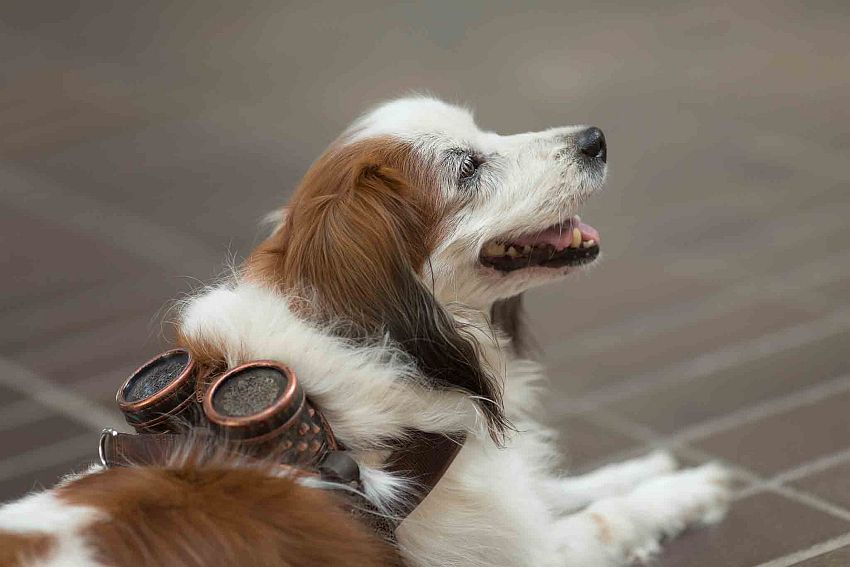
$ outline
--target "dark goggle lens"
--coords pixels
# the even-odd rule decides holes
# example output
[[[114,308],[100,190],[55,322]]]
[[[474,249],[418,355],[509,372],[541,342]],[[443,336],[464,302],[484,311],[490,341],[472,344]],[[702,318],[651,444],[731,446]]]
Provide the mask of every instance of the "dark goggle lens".
[[[310,405],[292,370],[272,361],[256,361],[236,368],[223,375],[211,385],[204,399],[204,413],[213,430],[246,452],[279,459],[290,464],[312,464],[328,450],[336,448],[336,442],[319,415]]]
[[[160,432],[171,431],[179,427],[176,417],[192,405],[195,385],[193,360],[188,352],[181,348],[163,353],[150,360],[131,375],[118,391],[117,402],[127,421],[139,432]]]
[[[250,366],[231,374],[225,378],[211,394],[211,404],[217,413],[226,418],[244,418],[258,415],[274,407],[276,402],[284,396],[290,381],[288,375],[278,368],[267,366]]]
[[[153,360],[132,375],[123,389],[123,398],[126,402],[133,403],[140,402],[154,396],[176,380],[183,374],[191,361],[187,351],[171,351]]]

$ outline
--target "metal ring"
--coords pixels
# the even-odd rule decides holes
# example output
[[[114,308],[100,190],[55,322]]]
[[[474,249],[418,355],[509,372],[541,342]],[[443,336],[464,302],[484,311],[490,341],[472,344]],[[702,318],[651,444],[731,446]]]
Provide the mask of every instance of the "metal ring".
[[[110,468],[106,458],[105,449],[105,445],[108,437],[116,437],[119,433],[118,431],[112,428],[104,428],[102,431],[99,442],[98,451],[99,458],[102,465],[106,468]]]

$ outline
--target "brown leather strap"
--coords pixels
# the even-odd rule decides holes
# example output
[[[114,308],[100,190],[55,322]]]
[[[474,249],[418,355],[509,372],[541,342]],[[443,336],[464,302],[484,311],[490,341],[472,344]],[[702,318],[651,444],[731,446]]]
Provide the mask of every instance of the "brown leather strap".
[[[173,434],[130,434],[120,433],[111,429],[105,429],[102,433],[100,441],[99,452],[100,460],[105,467],[148,466],[163,466],[167,464],[169,457],[177,451],[182,440],[185,444],[185,437]]]
[[[414,492],[396,512],[397,519],[394,528],[415,509],[431,492],[447,471],[465,442],[466,436],[462,433],[450,435],[417,431],[412,434],[410,440],[391,454],[385,470],[392,474],[399,475],[414,482]]]
[[[101,435],[99,454],[101,462],[106,468],[147,466],[158,467],[168,466],[171,459],[179,456],[186,448],[186,436],[175,434],[124,434],[111,429],[104,429]],[[194,460],[201,460],[213,454],[219,455],[222,449],[218,444],[197,443],[191,454],[185,455]],[[317,472],[303,467],[282,463],[275,466],[294,474],[310,476],[316,476]],[[243,459],[249,456],[234,449],[233,455]],[[340,482],[354,483],[353,479],[341,479]],[[199,433],[195,435],[209,435],[209,433]]]

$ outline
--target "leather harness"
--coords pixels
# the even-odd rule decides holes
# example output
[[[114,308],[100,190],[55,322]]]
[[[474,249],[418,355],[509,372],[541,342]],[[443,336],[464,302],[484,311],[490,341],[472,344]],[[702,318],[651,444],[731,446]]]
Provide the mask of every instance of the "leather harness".
[[[168,466],[170,460],[188,447],[193,451],[224,453],[268,464],[270,456],[279,469],[296,477],[309,477],[349,488],[349,509],[386,538],[393,539],[396,528],[428,495],[444,475],[465,442],[465,433],[450,435],[413,430],[391,452],[383,471],[410,480],[411,490],[407,497],[387,514],[382,514],[364,497],[359,467],[349,451],[339,443],[321,412],[302,392],[292,369],[272,361],[255,361],[229,370],[200,391],[195,382],[195,367],[189,352],[180,349],[159,354],[131,375],[118,391],[117,400],[129,423],[137,430],[136,434],[120,433],[113,429],[103,429],[98,452],[102,464],[107,468],[133,466]],[[277,397],[255,415],[245,416],[237,395],[246,393],[245,385],[275,383]],[[199,425],[186,419],[189,397],[194,402],[201,400],[206,423],[200,428],[185,425]],[[211,443],[192,443],[192,438],[212,436]],[[236,406],[235,415],[224,415],[231,406]],[[181,414],[181,422],[174,426],[174,421]],[[203,457],[193,452],[190,457]]]

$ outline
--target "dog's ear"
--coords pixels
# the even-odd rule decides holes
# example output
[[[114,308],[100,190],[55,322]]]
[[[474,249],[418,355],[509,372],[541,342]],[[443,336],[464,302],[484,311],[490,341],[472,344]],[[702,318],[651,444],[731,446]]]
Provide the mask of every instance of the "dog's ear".
[[[418,275],[429,254],[436,214],[395,168],[366,162],[355,166],[337,182],[343,186],[311,192],[304,186],[290,207],[288,218],[279,235],[278,245],[267,249],[266,253],[279,254],[278,282],[302,295],[313,297],[321,308],[320,318],[354,339],[376,340],[387,336],[416,363],[421,373],[436,387],[462,390],[472,395],[487,421],[494,440],[501,440],[507,424],[502,408],[500,385],[491,372],[481,365],[476,343],[443,308]]]
[[[495,326],[511,338],[513,348],[518,355],[525,356],[536,349],[536,344],[527,329],[523,304],[523,293],[518,295],[495,302],[491,308],[491,320]]]
[[[264,216],[261,221],[261,226],[267,230],[267,236],[272,237],[277,233],[282,230],[288,215],[288,208],[284,206],[284,208],[272,211]]]

